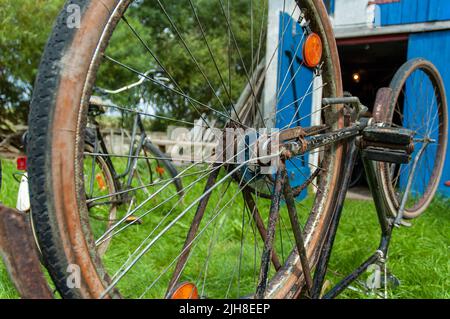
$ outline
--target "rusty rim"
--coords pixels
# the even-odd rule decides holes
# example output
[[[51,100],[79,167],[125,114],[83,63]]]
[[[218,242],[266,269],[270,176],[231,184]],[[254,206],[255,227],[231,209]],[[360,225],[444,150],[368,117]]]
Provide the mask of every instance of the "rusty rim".
[[[425,118],[431,116],[435,120],[430,125],[438,127],[429,134],[434,134],[437,139],[437,147],[434,157],[434,165],[428,163],[426,170],[432,165],[428,179],[422,181],[425,186],[424,190],[411,206],[411,204],[405,207],[404,217],[409,218],[414,218],[422,214],[427,208],[431,202],[438,188],[443,169],[447,144],[447,133],[448,129],[447,116],[447,106],[445,90],[440,74],[434,65],[427,61],[422,59],[416,59],[408,62],[399,70],[392,81],[390,86],[393,90],[393,94],[389,111],[385,111],[387,123],[394,123],[394,117],[403,117],[403,110],[400,104],[402,100],[407,107],[411,107],[412,101],[408,103],[406,96],[406,85],[415,86],[414,77],[423,74],[426,76],[424,78],[427,83],[415,89],[416,92],[425,90],[430,82],[435,96],[429,99],[433,102],[423,116]],[[386,201],[393,215],[399,210],[402,193],[398,191],[396,186],[400,175],[406,171],[413,164],[406,165],[401,165],[397,174],[397,178],[392,178],[391,166],[384,163],[379,163],[380,171],[380,181],[383,186]],[[402,123],[407,128],[421,131],[421,127],[417,128],[412,118],[408,120],[413,122],[410,127]],[[417,142],[415,143],[416,153],[420,148],[421,144]],[[434,112],[433,107],[436,103],[436,112]],[[415,101],[419,104],[418,97]],[[433,93],[427,95],[433,96]],[[414,139],[418,139],[417,135]]]

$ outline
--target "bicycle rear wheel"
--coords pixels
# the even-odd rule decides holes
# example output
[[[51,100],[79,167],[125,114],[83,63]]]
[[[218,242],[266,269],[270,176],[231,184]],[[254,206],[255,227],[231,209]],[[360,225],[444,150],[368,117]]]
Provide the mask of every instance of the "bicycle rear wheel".
[[[385,200],[392,214],[396,215],[399,209],[409,181],[411,185],[404,213],[404,218],[414,218],[420,216],[427,208],[431,202],[439,185],[443,170],[446,154],[448,134],[448,114],[445,88],[439,72],[433,64],[423,59],[414,59],[404,64],[395,75],[390,85],[393,91],[392,99],[389,111],[385,113],[384,121],[392,125],[404,127],[414,131],[414,151],[410,164],[397,165],[382,163],[377,164],[381,173],[380,182],[383,187]]]
[[[105,197],[101,202],[91,202],[90,200],[95,197],[106,196],[110,194],[116,194],[118,189],[113,177],[113,174],[106,159],[101,156],[93,156],[84,161],[84,182],[86,186],[86,192],[87,204],[89,208],[89,223],[91,227],[94,238],[98,238],[114,224],[117,220],[117,210],[118,202],[116,196]],[[98,255],[103,256],[107,250],[111,240],[107,240],[97,247]],[[86,143],[85,148],[85,152],[91,153],[95,153],[95,146]]]
[[[301,185],[291,185],[297,195],[303,194],[295,205],[302,225],[308,270],[303,268],[287,218],[289,208],[281,204],[281,191],[290,180],[284,170],[277,175],[262,175],[260,164],[220,162],[207,159],[186,163],[177,175],[183,180],[184,199],[180,199],[170,187],[172,179],[157,185],[149,195],[141,192],[133,209],[121,213],[123,217],[135,214],[145,220],[142,226],[129,227],[121,219],[99,238],[112,240],[105,256],[99,256],[94,240],[86,206],[86,185],[83,181],[84,138],[90,97],[98,87],[121,87],[133,77],[143,77],[158,88],[147,91],[150,101],[136,100],[130,91],[105,107],[114,109],[100,125],[130,127],[129,113],[147,117],[143,122],[150,130],[173,123],[193,126],[194,116],[200,116],[207,127],[214,116],[218,128],[258,129],[284,111],[289,123],[282,131],[300,124],[298,112],[318,77],[323,81],[317,89],[326,97],[342,96],[338,54],[327,12],[321,0],[285,1],[281,11],[269,12],[267,1],[196,1],[182,2],[138,1],[69,1],[80,5],[83,14],[79,30],[67,28],[67,9],[62,11],[45,51],[35,88],[30,119],[30,180],[34,222],[49,272],[62,295],[68,298],[133,297],[172,297],[182,281],[195,282],[201,297],[216,298],[252,296],[271,298],[293,298],[300,294],[305,284],[304,272],[313,270],[334,210],[343,162],[343,146],[337,144],[312,152],[293,164],[312,168]],[[300,49],[304,38],[312,32],[318,34],[323,44],[323,62],[309,68],[301,61],[294,71],[308,70],[310,77],[297,80],[306,87],[301,97],[287,105],[267,104],[268,113],[263,114],[262,99],[251,76],[265,56],[267,70],[277,59],[279,48],[265,53],[268,13],[282,16],[281,41],[287,32],[294,32]],[[342,107],[328,105],[307,113],[303,117],[318,115],[319,125],[309,129],[312,135],[339,129],[344,125]],[[234,107],[246,87],[252,94],[247,107],[252,107],[254,118],[243,123]],[[77,264],[81,271],[81,287],[67,287],[67,265]],[[143,75],[148,63],[158,66],[169,80],[169,85]],[[276,92],[276,97],[280,100],[295,78]],[[141,109],[155,105],[163,105],[162,113]],[[286,69],[278,78],[284,80],[292,71],[292,64]],[[217,28],[206,34],[202,20]],[[196,76],[186,83],[186,79],[193,69]],[[317,155],[318,161],[308,161],[308,156]],[[208,41],[210,34],[220,35],[213,41]],[[153,22],[162,23],[155,28],[147,25]],[[297,174],[306,174],[306,169],[298,169]],[[117,163],[118,154],[109,155]]]
[[[184,190],[181,179],[178,176],[178,172],[174,165],[173,165],[172,161],[168,160],[169,156],[160,150],[158,146],[155,145],[149,141],[146,141],[143,147],[148,153],[157,158],[156,163],[156,173],[162,177],[166,175],[173,179],[173,183],[177,190],[179,194],[179,196],[183,196]]]

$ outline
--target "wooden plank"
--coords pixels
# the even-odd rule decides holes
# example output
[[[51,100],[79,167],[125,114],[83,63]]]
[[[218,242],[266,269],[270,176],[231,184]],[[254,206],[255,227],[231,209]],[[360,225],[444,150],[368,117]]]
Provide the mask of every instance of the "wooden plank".
[[[354,28],[341,28],[343,29],[335,28],[335,35],[337,39],[344,39],[366,37],[372,37],[384,35],[418,33],[436,31],[442,30],[446,30],[450,29],[450,21],[438,21],[436,22],[417,23],[413,24],[397,25],[388,26],[373,28],[363,28],[359,26]]]
[[[378,4],[381,11],[381,25],[384,26],[404,24],[450,20],[450,0],[400,0],[399,2],[395,2]]]
[[[9,275],[21,298],[28,299],[53,299],[53,293],[49,286],[42,270],[37,246],[33,235],[29,218],[26,214],[0,205],[0,255],[4,262]]]

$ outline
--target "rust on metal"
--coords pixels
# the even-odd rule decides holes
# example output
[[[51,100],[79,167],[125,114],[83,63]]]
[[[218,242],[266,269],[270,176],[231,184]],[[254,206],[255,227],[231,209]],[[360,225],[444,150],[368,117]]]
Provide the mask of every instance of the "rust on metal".
[[[300,262],[305,279],[306,284],[306,288],[309,296],[311,296],[312,287],[313,287],[311,272],[309,266],[310,264],[308,260],[306,248],[301,226],[298,217],[294,195],[287,179],[284,183],[284,188],[283,190],[286,203],[292,228],[294,235],[295,240],[298,254],[299,254]]]
[[[0,253],[6,266],[7,270],[12,281],[21,297],[25,299],[53,299],[53,295],[44,276],[41,266],[38,251],[35,242],[28,216],[15,210],[0,206]]]
[[[278,169],[275,182],[275,186],[274,191],[272,195],[272,201],[269,215],[269,219],[267,229],[267,234],[261,259],[261,266],[260,270],[259,281],[256,292],[256,299],[263,299],[266,292],[266,288],[268,280],[269,266],[269,261],[271,257],[274,246],[275,229],[279,218],[280,210],[281,195],[284,182],[286,178],[286,172],[284,162]]]
[[[290,140],[303,138],[307,135],[306,134],[305,130],[301,127],[296,127],[294,128],[286,129],[279,133],[279,140],[282,142]]]
[[[319,175],[323,169],[321,169],[320,167],[316,169],[311,175],[303,184],[292,189],[293,193],[293,196],[296,197],[300,195],[300,193],[304,191],[309,185],[313,183],[314,179],[316,179]],[[319,188],[317,191],[321,192],[320,191]]]
[[[264,225],[264,222],[260,214],[257,206],[254,200],[250,189],[246,187],[242,191],[246,204],[250,211],[250,213],[254,221],[259,233],[264,243],[267,239],[267,231]],[[281,268],[281,264],[279,259],[274,249],[272,252],[271,259],[275,269],[277,271]]]
[[[320,34],[324,43],[329,45],[325,47],[327,55],[325,55],[324,64],[328,71],[323,73],[323,82],[331,84],[324,87],[323,96],[342,96],[342,82],[339,58],[337,49],[334,38],[334,32],[322,1],[317,0],[301,3],[297,0],[296,2],[303,5],[312,12],[316,12],[317,16],[323,23],[319,27],[316,19],[311,19],[311,29],[316,30],[322,30]],[[267,287],[266,292],[266,297],[271,298],[284,298],[289,297],[293,298],[299,295],[299,285],[303,286],[303,277],[297,270],[299,267],[299,261],[296,254],[291,254],[280,272],[274,275]],[[321,225],[317,231],[305,238],[305,244],[308,248],[308,256],[311,263],[315,264],[317,255],[314,252],[314,247],[318,247],[321,243],[321,239],[327,231],[328,215],[319,213],[320,211],[327,210],[334,204],[331,200],[331,197],[327,197],[321,192],[316,199],[308,224],[305,227],[305,231],[313,224]],[[330,165],[330,173],[324,178],[319,181],[321,186],[326,186],[330,191],[338,187],[341,168],[341,166],[337,164],[343,162],[343,144],[338,145],[333,158],[328,158],[327,161],[332,161]],[[344,128],[343,105],[338,105],[330,111],[326,109],[326,112],[333,112],[328,118],[335,118],[325,123],[332,129]],[[282,273],[291,273],[291,276],[282,276]],[[324,167],[328,166],[329,162],[323,162]],[[308,4],[313,2],[313,6]]]
[[[391,103],[393,92],[391,88],[380,88],[377,93],[373,111],[373,117],[376,123],[385,123],[389,121],[389,111],[388,113],[390,103]]]

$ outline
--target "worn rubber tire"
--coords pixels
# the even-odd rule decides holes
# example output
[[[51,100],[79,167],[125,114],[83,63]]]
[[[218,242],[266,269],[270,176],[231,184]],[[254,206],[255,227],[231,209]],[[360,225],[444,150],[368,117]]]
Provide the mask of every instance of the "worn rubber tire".
[[[388,110],[383,110],[386,122],[390,124],[393,122],[394,113],[397,102],[407,80],[415,71],[420,70],[427,74],[434,85],[439,91],[441,102],[441,108],[440,121],[443,134],[439,149],[436,156],[438,162],[433,169],[433,175],[427,188],[426,193],[415,207],[405,209],[403,217],[407,219],[412,219],[417,217],[424,213],[430,204],[438,188],[444,167],[448,138],[448,114],[446,93],[444,84],[441,75],[435,66],[430,62],[421,58],[417,58],[406,62],[397,72],[391,82],[390,87],[393,93],[390,105]],[[377,163],[377,167],[380,174],[378,177],[380,185],[382,185],[382,195],[389,210],[392,216],[396,216],[400,206],[400,200],[392,186],[389,166],[385,163]]]

